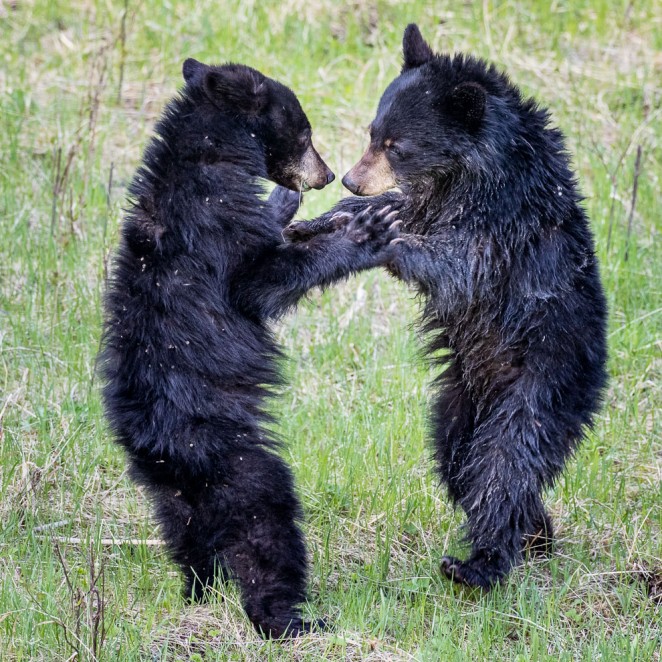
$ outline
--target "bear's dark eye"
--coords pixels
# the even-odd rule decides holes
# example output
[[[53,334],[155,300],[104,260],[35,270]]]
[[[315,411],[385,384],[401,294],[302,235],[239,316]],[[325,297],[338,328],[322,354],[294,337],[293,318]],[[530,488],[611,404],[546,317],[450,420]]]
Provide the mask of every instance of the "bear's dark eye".
[[[403,158],[404,154],[401,148],[395,143],[388,141],[385,145],[387,151],[391,155],[397,158]]]

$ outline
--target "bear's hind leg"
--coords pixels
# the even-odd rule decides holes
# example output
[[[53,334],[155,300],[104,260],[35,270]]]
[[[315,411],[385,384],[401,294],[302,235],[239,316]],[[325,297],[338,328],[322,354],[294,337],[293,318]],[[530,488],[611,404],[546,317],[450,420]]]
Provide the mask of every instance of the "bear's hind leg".
[[[233,579],[239,586],[245,611],[256,629],[265,637],[294,636],[324,627],[324,621],[305,622],[298,607],[306,598],[307,562],[303,535],[297,523],[301,510],[294,489],[291,473],[282,459],[262,446],[248,444],[241,450],[234,450],[225,457],[222,470],[215,476],[201,476],[185,481],[173,480],[171,484],[152,487],[152,495],[162,533],[172,557],[185,575],[185,598],[195,601],[206,600],[215,581]]]
[[[464,462],[471,444],[474,428],[474,406],[470,392],[463,381],[460,368],[456,361],[452,361],[439,380],[441,389],[433,408],[432,417],[435,443],[434,454],[437,470],[441,480],[447,487],[451,498],[456,503],[460,500],[465,490],[462,475]]]
[[[216,580],[224,581],[228,579],[228,573],[211,542],[213,537],[209,529],[210,524],[200,506],[204,499],[199,493],[199,489],[190,490],[178,480],[175,487],[160,486],[154,494],[153,500],[162,535],[173,559],[182,569],[185,580],[184,595],[185,599],[195,602],[205,601],[208,597],[208,592]]]
[[[247,445],[241,450],[233,450],[224,459],[222,473],[212,482],[200,485],[197,490],[196,501],[188,527],[192,532],[186,540],[190,546],[186,554],[177,559],[183,567],[187,557],[194,588],[199,581],[202,590],[213,575],[213,568],[225,570],[239,586],[245,611],[256,629],[265,637],[295,636],[324,626],[323,621],[307,622],[303,620],[299,606],[306,598],[307,562],[304,538],[297,521],[301,516],[301,509],[294,488],[290,470],[280,457],[260,445]]]
[[[185,579],[184,598],[194,601],[206,600],[215,581],[233,579],[239,586],[245,611],[256,629],[265,637],[294,636],[324,627],[324,621],[305,622],[298,607],[306,598],[307,563],[304,539],[297,522],[302,513],[294,488],[291,472],[282,459],[262,445],[247,438],[240,449],[236,447],[227,453],[213,475],[182,476],[148,475],[143,465],[134,467],[134,477],[149,488],[162,534],[171,556],[183,571]]]
[[[456,481],[463,486],[459,501],[467,515],[468,537],[472,544],[472,553],[466,561],[447,556],[442,559],[441,568],[445,575],[457,582],[486,589],[500,581],[521,558],[524,539],[544,529],[549,539],[551,532],[551,523],[543,508],[541,497],[542,488],[550,469],[540,448],[544,423],[523,408],[520,403],[511,401],[488,417],[476,429],[465,454]]]

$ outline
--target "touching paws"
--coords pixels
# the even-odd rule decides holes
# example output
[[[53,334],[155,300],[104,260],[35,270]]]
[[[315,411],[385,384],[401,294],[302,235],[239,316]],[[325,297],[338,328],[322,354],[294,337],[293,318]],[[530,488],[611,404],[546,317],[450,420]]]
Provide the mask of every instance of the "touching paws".
[[[389,205],[378,210],[368,207],[363,211],[352,217],[347,224],[345,231],[345,236],[357,245],[363,245],[373,253],[384,253],[384,260],[388,259],[388,252],[391,246],[396,243],[400,235],[399,230],[402,221],[397,219],[398,211],[392,211]]]
[[[299,243],[307,241],[320,234],[331,234],[345,227],[353,216],[346,212],[339,212],[329,217],[311,221],[298,221],[290,224],[284,228],[282,233],[285,240],[291,243]]]

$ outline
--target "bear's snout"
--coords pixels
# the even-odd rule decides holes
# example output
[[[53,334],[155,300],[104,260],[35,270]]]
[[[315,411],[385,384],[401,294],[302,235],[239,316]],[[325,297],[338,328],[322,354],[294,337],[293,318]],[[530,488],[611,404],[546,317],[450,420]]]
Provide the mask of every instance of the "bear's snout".
[[[301,174],[302,190],[306,187],[310,188],[321,189],[334,180],[335,176],[315,149],[311,143],[301,159]]]
[[[359,195],[359,188],[355,182],[351,177],[352,171],[348,171],[342,179],[342,183],[345,188],[355,195]]]
[[[371,146],[356,165],[343,177],[342,183],[348,190],[356,195],[369,196],[381,194],[397,185],[395,175],[383,150],[376,150]]]

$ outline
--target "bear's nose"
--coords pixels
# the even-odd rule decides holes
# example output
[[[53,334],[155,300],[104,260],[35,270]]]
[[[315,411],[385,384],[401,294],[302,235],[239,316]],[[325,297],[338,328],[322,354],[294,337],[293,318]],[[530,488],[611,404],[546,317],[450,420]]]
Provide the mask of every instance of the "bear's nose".
[[[326,183],[327,185],[334,181],[335,177],[334,173],[329,169],[327,167],[326,179]]]
[[[358,195],[358,187],[351,177],[349,172],[343,177],[342,182],[343,186],[353,193]]]

